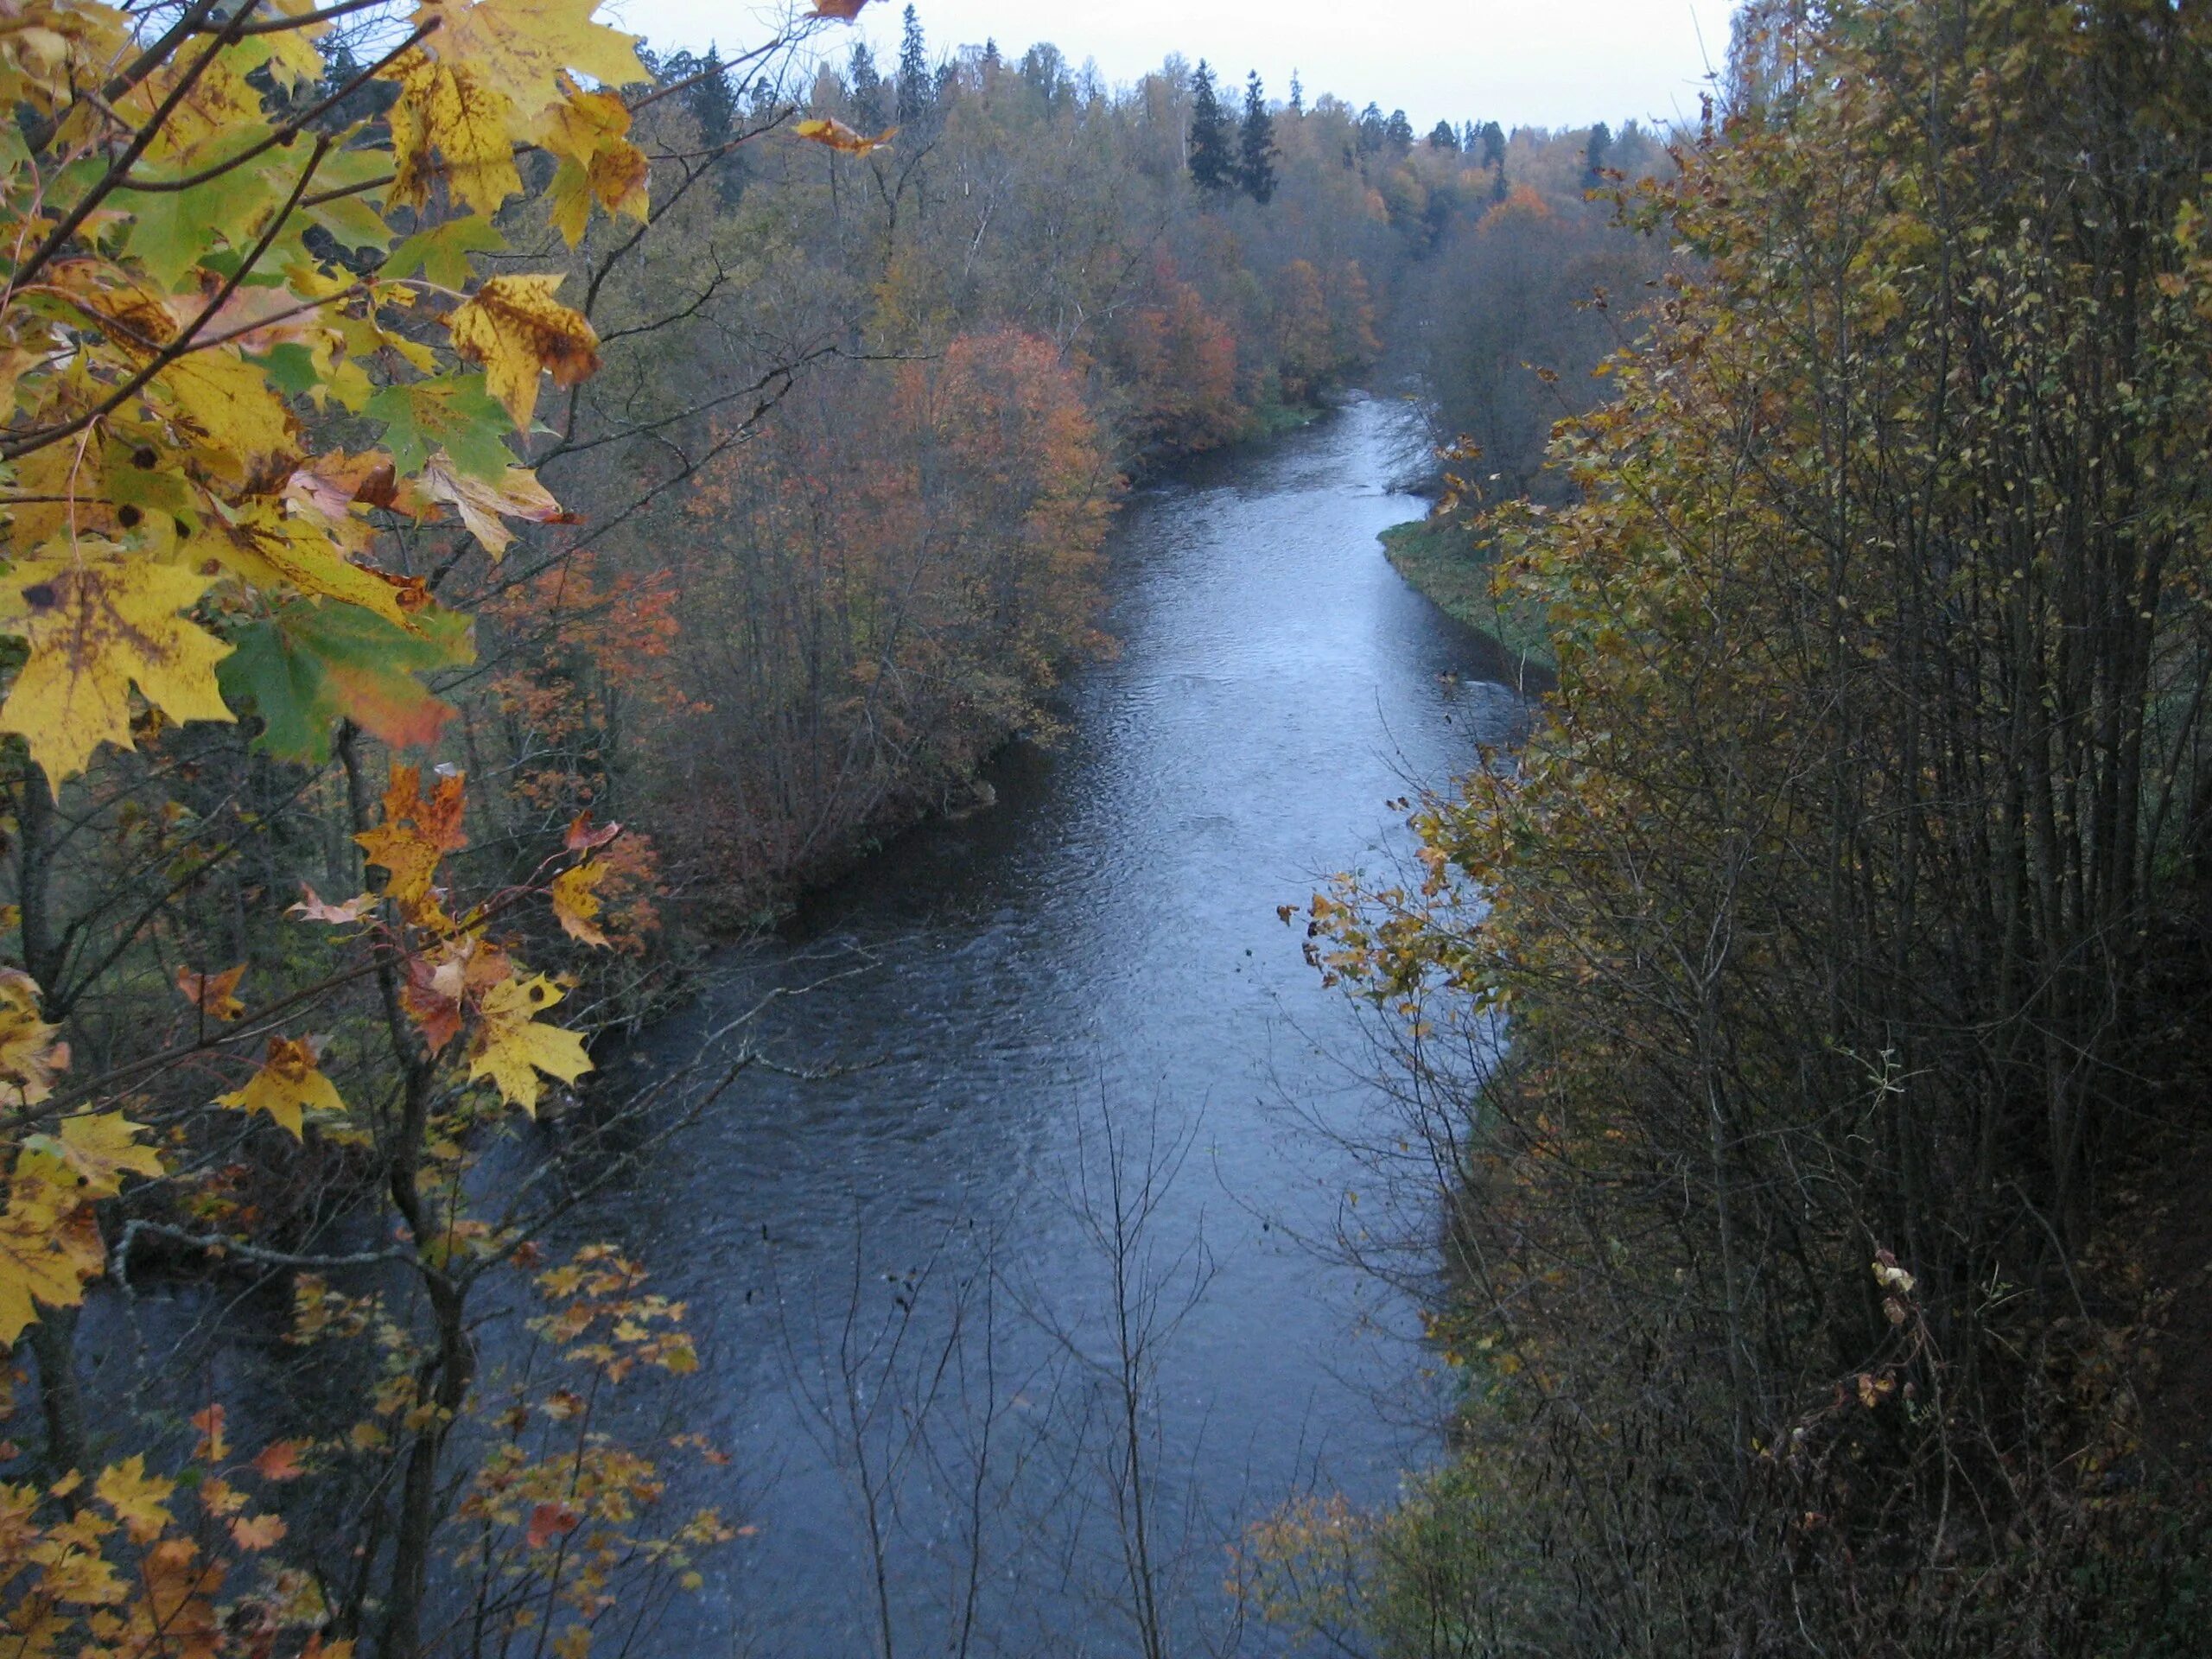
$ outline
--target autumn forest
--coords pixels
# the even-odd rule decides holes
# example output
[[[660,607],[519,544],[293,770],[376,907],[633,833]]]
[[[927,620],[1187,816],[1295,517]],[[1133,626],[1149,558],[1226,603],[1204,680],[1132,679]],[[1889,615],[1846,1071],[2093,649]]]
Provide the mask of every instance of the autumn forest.
[[[734,1655],[2151,1655],[2200,1653],[2211,1580],[2212,1242],[2196,1191],[2212,1122],[2196,1024],[2212,1006],[2212,22],[2166,0],[1747,0],[1693,111],[1543,127],[1471,107],[1424,123],[1314,64],[1281,86],[1160,40],[1156,70],[1116,81],[1046,43],[938,40],[918,4],[879,58],[883,0],[795,0],[708,44],[632,34],[588,0],[15,0],[0,7],[0,1083],[9,1179],[0,1221],[0,1659],[651,1659],[702,1645]]]

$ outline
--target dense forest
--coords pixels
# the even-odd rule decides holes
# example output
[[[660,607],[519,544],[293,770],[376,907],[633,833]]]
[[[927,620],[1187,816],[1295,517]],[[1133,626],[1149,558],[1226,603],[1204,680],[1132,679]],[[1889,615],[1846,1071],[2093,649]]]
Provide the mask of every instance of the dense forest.
[[[1384,1653],[2177,1654],[2204,1650],[2202,1032],[2211,775],[2204,726],[2209,275],[2202,196],[2212,137],[2205,17],[2186,5],[1839,3],[1745,9],[1721,106],[1661,177],[1615,183],[1625,225],[1664,238],[1678,260],[1637,338],[1602,366],[1618,397],[1559,429],[1550,481],[1460,532],[1500,561],[1501,604],[1541,619],[1558,677],[1524,746],[1421,806],[1408,880],[1344,883],[1310,912],[1313,960],[1375,1003],[1395,1030],[1409,1153],[1397,1179],[1447,1194],[1446,1283],[1432,1297],[1432,1330],[1466,1384],[1454,1455],[1393,1515],[1294,1509],[1271,1532],[1276,1607]]]
[[[1129,491],[1209,453],[1320,421],[1353,390],[1403,399],[1432,517],[1389,537],[1407,576],[1507,646],[1532,702],[1526,740],[1419,801],[1404,878],[1346,877],[1302,915],[1311,961],[1370,1008],[1400,1123],[1370,1148],[1408,1229],[1395,1264],[1455,1396],[1445,1453],[1389,1508],[1300,1498],[1249,1528],[1233,1573],[1254,1630],[1351,1654],[2190,1653],[2202,1624],[2204,1236],[2191,1211],[2212,788],[2203,725],[2212,41],[2196,9],[2152,0],[1756,0],[1700,125],[1545,130],[1384,111],[1184,57],[1117,86],[1046,45],[944,48],[911,6],[895,62],[845,29],[868,0],[817,0],[702,54],[620,33],[580,0],[27,1],[0,22],[7,286],[0,308],[0,1084],[9,1096],[0,1323],[17,1360],[0,1399],[0,1618],[19,1656],[645,1652],[658,1611],[718,1573],[738,1518],[669,1503],[673,1466],[729,1457],[682,1415],[702,1349],[639,1262],[567,1224],[778,1061],[742,1043],[644,1087],[595,1087],[604,1046],[681,1002],[703,949],[757,930],[912,823],[988,802],[983,766],[1011,739],[1053,742],[1070,671],[1108,655],[1108,532]],[[646,1381],[672,1434],[617,1402]]]

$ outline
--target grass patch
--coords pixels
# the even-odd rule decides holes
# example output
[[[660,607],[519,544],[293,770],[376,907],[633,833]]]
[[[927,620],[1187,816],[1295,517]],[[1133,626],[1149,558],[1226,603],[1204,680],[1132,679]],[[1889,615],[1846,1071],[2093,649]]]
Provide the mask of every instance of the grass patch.
[[[1311,425],[1329,412],[1326,407],[1286,404],[1269,397],[1253,410],[1243,441],[1264,440]]]
[[[1532,607],[1500,602],[1491,592],[1493,562],[1487,548],[1462,527],[1431,519],[1408,522],[1382,531],[1381,537],[1391,564],[1411,586],[1458,621],[1493,639],[1508,654],[1549,671],[1556,669],[1547,633]]]

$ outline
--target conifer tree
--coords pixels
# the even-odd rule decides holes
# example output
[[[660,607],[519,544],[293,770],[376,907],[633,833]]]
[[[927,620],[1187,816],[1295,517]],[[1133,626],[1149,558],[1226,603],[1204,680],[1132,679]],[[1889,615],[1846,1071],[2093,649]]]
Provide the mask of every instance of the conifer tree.
[[[890,124],[884,101],[884,81],[869,48],[864,41],[856,41],[852,48],[847,78],[859,126],[865,131],[874,133]]]
[[[734,129],[734,104],[715,44],[711,43],[708,53],[699,64],[700,78],[688,91],[686,103],[698,125],[702,141],[713,147],[728,143]]]
[[[1448,120],[1440,120],[1428,136],[1427,142],[1431,149],[1448,153],[1459,153],[1460,147],[1460,142],[1458,131]]]
[[[898,122],[904,127],[918,123],[929,111],[933,101],[934,84],[929,68],[925,42],[915,7],[910,3],[905,9],[896,90]]]
[[[1203,190],[1217,191],[1228,189],[1237,182],[1237,170],[1230,145],[1228,123],[1217,99],[1212,72],[1202,59],[1194,75],[1188,165],[1193,180]]]
[[[1275,150],[1273,119],[1266,103],[1262,80],[1255,70],[1248,76],[1244,112],[1240,132],[1240,172],[1243,188],[1256,202],[1265,206],[1276,191]]]
[[[1611,135],[1606,124],[1599,122],[1592,128],[1586,144],[1583,182],[1586,190],[1600,188],[1604,184],[1604,170],[1607,154],[1611,143]]]
[[[1304,96],[1302,84],[1298,72],[1294,67],[1289,86],[1288,106],[1294,112],[1302,115],[1305,111]]]

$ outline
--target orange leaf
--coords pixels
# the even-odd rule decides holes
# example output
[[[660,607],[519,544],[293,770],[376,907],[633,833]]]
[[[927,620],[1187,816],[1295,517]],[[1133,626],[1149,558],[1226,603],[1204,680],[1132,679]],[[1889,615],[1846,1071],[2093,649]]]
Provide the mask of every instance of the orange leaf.
[[[814,0],[814,14],[821,16],[842,21],[853,21],[864,7],[868,0]]]
[[[269,1514],[250,1518],[242,1517],[231,1522],[229,1529],[233,1542],[242,1550],[257,1551],[270,1548],[283,1539],[286,1532],[285,1523],[277,1515]]]
[[[390,872],[385,891],[409,920],[434,925],[442,922],[442,916],[429,894],[442,855],[463,846],[463,778],[456,772],[440,779],[428,798],[421,793],[419,769],[410,765],[394,766],[384,800],[385,822],[355,837],[372,862]]]
[[[886,146],[898,129],[891,128],[870,138],[836,118],[817,118],[797,122],[791,130],[797,137],[847,154],[861,157]]]
[[[218,1402],[189,1417],[189,1424],[200,1433],[200,1439],[193,1453],[195,1459],[219,1462],[227,1457],[229,1448],[224,1433],[227,1410]]]
[[[531,1513],[526,1537],[527,1545],[532,1548],[542,1548],[555,1537],[567,1533],[578,1524],[581,1518],[575,1511],[563,1503],[543,1503],[535,1506]]]
[[[300,1444],[293,1440],[281,1440],[270,1444],[251,1461],[251,1466],[259,1477],[271,1482],[283,1482],[300,1478],[304,1472],[298,1460]]]
[[[593,826],[590,811],[587,810],[577,817],[569,827],[564,842],[565,849],[573,853],[594,850],[612,842],[621,832],[622,826],[618,823],[599,827]]]
[[[219,974],[207,975],[181,966],[176,971],[175,982],[180,992],[205,1015],[220,1021],[234,1021],[242,1016],[245,1008],[233,994],[246,968],[243,963]]]

